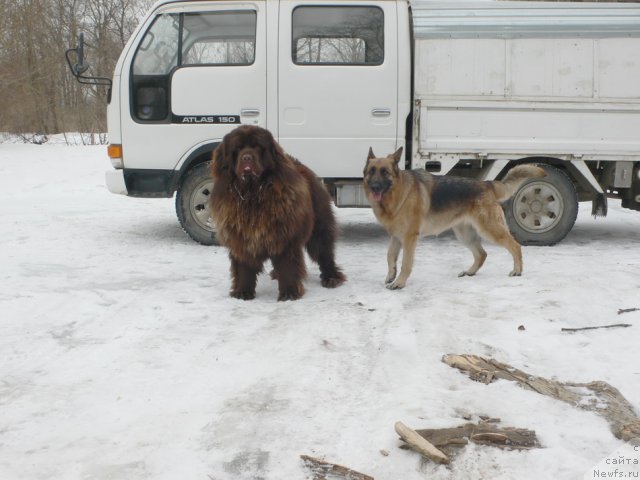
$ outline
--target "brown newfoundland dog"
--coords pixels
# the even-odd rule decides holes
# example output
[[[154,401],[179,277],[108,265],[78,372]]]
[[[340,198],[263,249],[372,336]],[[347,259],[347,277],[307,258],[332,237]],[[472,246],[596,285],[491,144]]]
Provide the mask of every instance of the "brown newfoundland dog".
[[[278,300],[296,300],[304,294],[303,280],[306,275],[303,247],[305,247],[311,259],[319,264],[322,286],[329,288],[340,286],[346,278],[334,261],[334,248],[337,232],[336,223],[331,207],[331,198],[324,186],[311,170],[284,152],[268,130],[249,125],[239,127],[227,134],[212,155],[211,172],[214,182],[209,205],[219,242],[229,249],[232,281],[231,296],[246,300],[255,298],[257,275],[262,271],[264,262],[269,258],[273,266],[272,278],[277,279],[279,287]]]

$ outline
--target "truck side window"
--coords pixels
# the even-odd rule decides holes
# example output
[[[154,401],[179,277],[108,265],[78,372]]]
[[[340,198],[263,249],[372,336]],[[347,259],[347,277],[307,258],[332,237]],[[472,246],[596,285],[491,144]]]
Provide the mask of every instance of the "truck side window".
[[[169,116],[168,90],[170,73],[178,65],[179,37],[179,14],[162,14],[157,17],[145,35],[136,52],[132,67],[132,103],[131,107],[134,118],[143,121],[163,121]]]
[[[216,65],[237,66],[254,64],[255,54],[257,12],[246,11],[203,12],[158,15],[145,34],[136,51],[132,65],[131,86],[131,112],[134,119],[143,122],[170,122],[170,90],[171,75],[175,69],[183,66],[204,65]]]
[[[381,65],[384,60],[384,14],[380,8],[371,6],[301,6],[294,9],[292,21],[292,61],[298,65],[320,64],[329,65],[341,64],[352,65]]]
[[[134,75],[168,74],[177,64],[178,58],[178,38],[179,24],[178,15],[172,14],[165,14],[157,17],[153,24],[146,33],[136,53],[133,65],[133,71]]]
[[[226,12],[184,13],[182,65],[251,65],[254,61],[255,54],[256,22],[257,17],[255,11],[224,11]]]

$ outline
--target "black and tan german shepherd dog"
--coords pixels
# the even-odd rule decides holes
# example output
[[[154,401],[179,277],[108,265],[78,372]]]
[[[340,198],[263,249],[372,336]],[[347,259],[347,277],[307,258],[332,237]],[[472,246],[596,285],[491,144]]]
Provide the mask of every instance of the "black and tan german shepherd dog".
[[[388,273],[385,281],[388,289],[399,289],[404,287],[412,270],[416,243],[421,236],[437,235],[446,230],[453,229],[455,236],[473,253],[474,263],[458,276],[474,276],[483,264],[487,255],[481,244],[481,238],[487,239],[507,249],[512,254],[514,265],[509,276],[520,276],[522,272],[522,257],[521,246],[511,235],[506,224],[504,213],[500,203],[510,198],[526,180],[547,176],[542,168],[531,164],[517,166],[511,169],[501,181],[483,181],[472,179],[432,175],[424,170],[401,170],[398,165],[402,155],[402,148],[391,155],[378,159],[370,148],[364,172],[364,189],[376,217],[391,236],[387,255]],[[400,272],[397,276],[397,261],[401,249],[404,249]]]

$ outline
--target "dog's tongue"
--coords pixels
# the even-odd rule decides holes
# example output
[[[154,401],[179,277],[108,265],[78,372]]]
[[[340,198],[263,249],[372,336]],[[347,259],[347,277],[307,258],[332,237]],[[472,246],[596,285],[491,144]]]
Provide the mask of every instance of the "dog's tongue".
[[[242,167],[242,171],[241,178],[243,182],[247,181],[247,179],[251,178],[253,174],[253,169],[248,165],[244,165],[246,166]]]
[[[374,200],[378,202],[381,201],[382,197],[382,193],[378,192],[372,192],[372,196]]]

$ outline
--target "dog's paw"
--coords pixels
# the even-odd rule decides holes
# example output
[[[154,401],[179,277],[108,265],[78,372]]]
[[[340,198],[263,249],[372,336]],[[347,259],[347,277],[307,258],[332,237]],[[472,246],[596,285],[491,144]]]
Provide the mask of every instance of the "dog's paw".
[[[392,283],[395,280],[396,276],[396,270],[392,270],[394,271],[389,271],[386,278],[385,279],[385,284],[388,285]]]
[[[458,277],[470,276],[474,276],[476,274],[474,273],[470,273],[466,271],[463,271],[458,274]]]
[[[405,284],[404,282],[400,282],[397,280],[393,282],[386,285],[386,288],[390,290],[396,290],[404,288]]]
[[[514,270],[509,273],[510,278],[511,277],[518,276],[518,277],[522,275],[522,272],[520,271],[516,271]]]
[[[304,287],[301,285],[299,285],[294,287],[285,289],[279,292],[278,301],[296,300],[302,297],[304,293]]]
[[[235,298],[243,300],[251,300],[255,298],[255,291],[231,291],[230,294],[233,298]]]
[[[333,276],[325,278],[321,278],[321,283],[323,287],[328,288],[335,288],[343,284],[346,280],[346,276],[340,272],[338,272]]]

